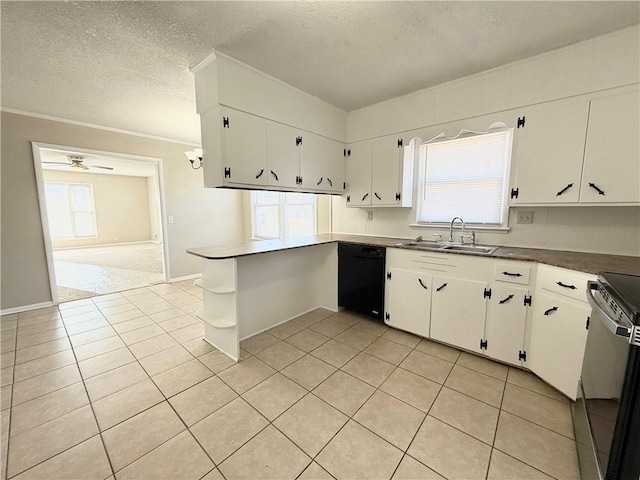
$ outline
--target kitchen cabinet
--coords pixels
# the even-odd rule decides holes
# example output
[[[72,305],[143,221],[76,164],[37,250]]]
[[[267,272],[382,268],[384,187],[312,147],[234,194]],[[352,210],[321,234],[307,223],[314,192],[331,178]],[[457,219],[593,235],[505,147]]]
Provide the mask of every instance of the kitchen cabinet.
[[[487,291],[488,283],[434,275],[432,283],[431,338],[475,352],[482,353],[481,344],[485,331],[484,327],[485,323],[486,303],[485,291]]]
[[[431,303],[432,275],[425,273],[421,273],[395,268],[387,269],[385,292],[385,323],[389,326],[425,337],[429,337]]]
[[[348,147],[346,175],[347,192],[346,205],[352,207],[364,206],[381,207],[410,207],[412,203],[413,173],[414,168],[413,147],[405,150],[405,141],[402,137],[394,135],[379,138],[371,141],[359,142]]]
[[[586,135],[589,103],[585,98],[578,98],[551,102],[524,108],[516,111],[514,136],[513,157],[516,167],[516,178],[511,190],[512,204],[558,204],[577,203],[579,198],[585,139]]]
[[[371,161],[372,149],[372,142],[368,141],[353,144],[347,148],[346,167],[346,180],[347,184],[346,195],[346,205],[355,207],[371,205],[371,181],[372,165]]]
[[[615,95],[593,99],[590,106],[588,128],[586,140],[580,197],[580,203],[640,203],[640,95],[637,91]]]
[[[294,189],[298,188],[298,181],[300,168],[299,131],[290,127],[273,123],[267,124],[267,139],[266,143],[267,153],[267,165],[268,169],[267,182],[269,186],[278,187],[286,187]]]
[[[594,279],[592,275],[541,264],[538,268],[538,280],[534,297],[530,344],[527,356],[528,367],[542,379],[575,401],[587,335],[587,323],[591,310],[586,299],[586,281]]]
[[[587,304],[573,300],[567,297],[545,292],[541,292],[535,296],[528,364],[529,368],[542,379],[572,399],[576,399],[579,378],[581,370],[587,335],[586,323],[591,311]]]
[[[310,133],[300,134],[300,173],[302,180],[301,188],[306,191],[314,191],[343,193],[345,178],[345,149],[342,143]]]
[[[514,365],[521,365],[526,358],[524,344],[528,307],[531,302],[531,298],[529,294],[529,289],[510,285],[500,285],[494,283],[491,287],[491,296],[487,306],[487,311],[484,337],[486,344],[484,352],[489,357]]]
[[[222,155],[225,160],[223,175],[229,184],[247,184],[267,186],[267,125],[264,119],[228,108],[221,108],[219,124],[222,129]],[[205,148],[205,166],[207,152]]]
[[[237,188],[254,188],[278,191],[300,191],[316,193],[344,193],[344,145],[340,142],[226,107],[219,107],[202,114],[205,186],[225,186]]]

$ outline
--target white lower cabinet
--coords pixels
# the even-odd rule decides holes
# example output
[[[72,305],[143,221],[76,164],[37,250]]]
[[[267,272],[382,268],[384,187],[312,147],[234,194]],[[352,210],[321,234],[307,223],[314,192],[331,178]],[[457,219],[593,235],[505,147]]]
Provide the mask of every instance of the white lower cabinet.
[[[432,275],[393,268],[387,270],[387,278],[385,287],[385,323],[390,326],[425,337],[429,337],[431,301]]]
[[[433,276],[433,284],[431,318],[431,338],[478,353],[482,353],[481,342],[484,336],[484,331],[486,308],[486,302],[485,292],[489,284],[485,282],[465,280],[440,276]]]
[[[581,370],[587,334],[586,322],[590,315],[591,310],[588,304],[560,295],[543,291],[537,293],[534,300],[530,347],[529,351],[528,366],[535,374],[573,400],[576,399],[579,378]]]
[[[530,301],[529,290],[526,288],[494,284],[491,289],[491,297],[488,303],[485,330],[485,339],[486,345],[485,354],[490,357],[514,365],[521,365],[522,361],[526,359],[524,344],[528,307]]]

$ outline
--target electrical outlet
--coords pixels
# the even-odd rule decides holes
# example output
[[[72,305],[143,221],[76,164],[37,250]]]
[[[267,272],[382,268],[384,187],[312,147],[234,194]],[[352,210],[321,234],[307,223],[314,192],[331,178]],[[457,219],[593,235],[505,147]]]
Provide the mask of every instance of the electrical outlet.
[[[174,217],[172,216],[168,216],[168,222],[169,224],[173,224],[174,222]]]
[[[373,221],[373,210],[367,210],[367,221]]]
[[[533,222],[533,211],[526,211],[520,210],[519,212],[518,210],[517,223],[520,224],[532,224]]]

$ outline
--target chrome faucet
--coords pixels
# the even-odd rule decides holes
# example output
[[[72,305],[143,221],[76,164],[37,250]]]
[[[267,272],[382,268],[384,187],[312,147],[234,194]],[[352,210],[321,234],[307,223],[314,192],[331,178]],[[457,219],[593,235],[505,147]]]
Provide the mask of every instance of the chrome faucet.
[[[460,220],[462,224],[462,232],[464,232],[465,228],[465,224],[463,219],[459,217],[454,217],[451,222],[450,225],[450,229],[449,242],[454,242],[453,233],[453,227],[456,220]]]

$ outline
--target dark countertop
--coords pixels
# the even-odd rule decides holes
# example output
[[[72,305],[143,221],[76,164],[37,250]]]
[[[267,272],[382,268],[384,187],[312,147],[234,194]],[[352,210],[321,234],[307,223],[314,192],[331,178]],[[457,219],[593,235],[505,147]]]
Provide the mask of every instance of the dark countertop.
[[[594,274],[602,272],[611,272],[640,275],[640,257],[552,250],[514,247],[502,246],[490,255],[461,252],[439,252],[449,254],[474,255],[523,261],[531,261]],[[337,234],[324,234],[315,236],[278,240],[269,240],[253,242],[229,246],[205,247],[188,249],[187,253],[211,260],[233,258],[250,255],[336,242],[353,243],[375,246],[395,247],[397,243],[408,241],[407,239],[361,235]],[[400,248],[418,250],[410,247],[397,247]]]

